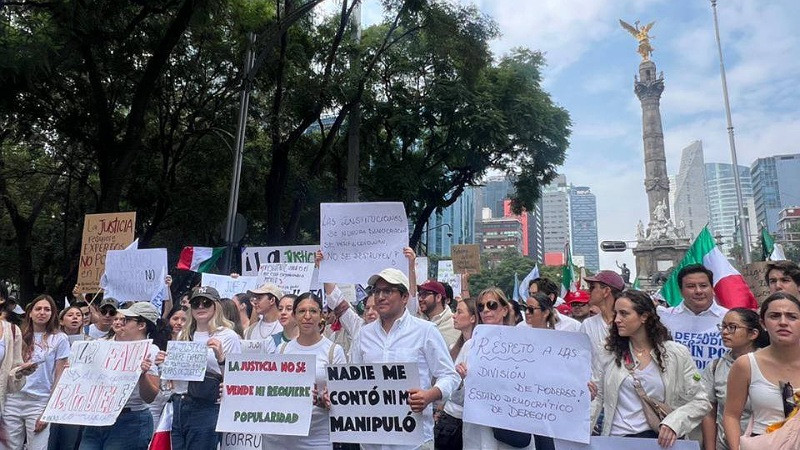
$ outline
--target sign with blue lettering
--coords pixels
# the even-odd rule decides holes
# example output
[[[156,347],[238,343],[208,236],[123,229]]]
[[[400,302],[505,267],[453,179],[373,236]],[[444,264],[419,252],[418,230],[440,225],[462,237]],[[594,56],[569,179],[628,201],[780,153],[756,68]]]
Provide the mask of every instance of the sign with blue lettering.
[[[670,331],[674,340],[688,347],[699,370],[703,370],[710,362],[721,357],[729,350],[724,347],[717,325],[721,322],[720,318],[712,316],[691,316],[684,314],[673,314],[660,316],[662,322]]]

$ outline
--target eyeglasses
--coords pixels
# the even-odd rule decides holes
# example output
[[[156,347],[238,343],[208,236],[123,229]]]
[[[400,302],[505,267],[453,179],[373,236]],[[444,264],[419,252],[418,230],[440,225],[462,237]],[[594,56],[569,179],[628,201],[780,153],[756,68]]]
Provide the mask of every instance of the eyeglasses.
[[[543,311],[543,308],[539,307],[536,307],[526,306],[526,310],[527,314],[533,315],[534,314],[536,310]]]
[[[489,302],[482,303],[478,303],[477,305],[477,309],[478,313],[482,313],[486,307],[489,310],[494,311],[498,309],[500,305],[500,303],[496,301],[487,301]]]
[[[435,294],[436,293],[432,291],[420,290],[418,294],[418,297],[421,298],[426,298],[427,296]]]
[[[395,287],[389,287],[385,288],[376,288],[372,291],[376,297],[387,297],[391,295],[395,292],[400,292],[400,289]]]
[[[211,308],[214,304],[213,300],[206,298],[196,297],[192,299],[189,302],[192,309],[198,309],[202,305],[203,308]]]
[[[115,316],[117,312],[116,309],[111,306],[105,306],[101,308],[100,309],[100,315],[105,316]]]
[[[721,323],[716,325],[718,326],[717,327],[720,332],[721,333],[725,331],[727,331],[732,334],[736,333],[738,329],[745,329],[747,330],[752,329],[751,328],[740,325],[733,323],[729,324]]]

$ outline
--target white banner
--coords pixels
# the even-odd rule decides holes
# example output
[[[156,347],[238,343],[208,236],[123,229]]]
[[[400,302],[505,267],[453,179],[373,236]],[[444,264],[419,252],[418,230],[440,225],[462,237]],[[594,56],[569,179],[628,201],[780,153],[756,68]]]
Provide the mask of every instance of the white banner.
[[[266,283],[271,283],[280,287],[284,294],[293,294],[298,295],[310,291],[314,276],[314,263],[276,263],[274,264],[263,264],[257,277],[259,285]]]
[[[365,364],[331,365],[327,367],[328,382],[327,386],[331,403],[330,414],[330,442],[344,442],[366,444],[402,444],[410,446],[421,444],[424,440],[422,413],[411,413],[408,403],[409,395],[407,390],[419,387],[419,377],[416,363],[388,364]]]
[[[408,263],[402,251],[408,244],[408,221],[403,204],[399,202],[378,202],[376,203],[322,203],[320,207],[321,231],[321,245],[325,258],[321,263],[319,279],[323,282],[346,283],[366,283],[370,276],[386,268],[396,268],[408,275]]]
[[[417,257],[415,260],[415,272],[418,284],[422,284],[429,279],[429,261],[427,257]]]
[[[213,287],[218,291],[221,298],[233,298],[234,295],[252,290],[258,287],[258,276],[241,276],[234,278],[227,275],[219,275],[207,273],[202,273],[201,282],[201,286],[208,286]]]
[[[461,274],[455,274],[453,268],[452,260],[439,260],[437,268],[437,281],[444,282],[450,285],[453,290],[453,297],[461,296],[462,286]]]
[[[315,383],[315,356],[307,354],[292,355],[274,354],[267,355],[247,354],[229,354],[226,359],[225,385],[216,428],[220,432],[305,436],[309,433],[312,410],[312,389]]]
[[[166,357],[162,366],[161,378],[165,380],[202,381],[204,378],[207,366],[207,345],[201,342],[185,341],[168,341],[167,346]]]
[[[670,331],[674,340],[688,347],[699,370],[703,370],[710,362],[723,356],[728,350],[723,344],[720,332],[717,327],[722,319],[711,316],[691,316],[684,314],[660,314],[661,321]]]
[[[315,263],[315,252],[320,249],[320,245],[295,245],[291,246],[255,247],[247,247],[243,248],[241,258],[242,275],[251,276],[257,276],[262,264],[275,263]]]
[[[74,342],[71,348],[69,359],[69,367],[65,369],[52,393],[42,416],[42,420],[49,423],[56,423],[95,426],[113,425],[142,374],[141,364],[147,355],[151,340],[121,342],[104,340]]]
[[[586,334],[533,328],[492,325],[478,325],[474,330],[471,349],[468,355],[468,368],[464,391],[465,398],[463,420],[472,423],[586,443],[590,436],[590,394],[587,387],[591,374],[591,344]]]
[[[122,303],[129,301],[145,301],[149,302],[161,292],[165,285],[165,278],[168,273],[167,266],[167,249],[151,249],[109,250],[106,255],[105,264],[105,272],[101,279],[101,286],[104,290],[104,297],[111,297]]]
[[[241,354],[252,354],[263,355],[271,353],[275,350],[274,340],[270,337],[269,339],[263,340],[241,340]]]
[[[556,439],[554,441],[556,450],[665,450],[658,443],[658,439],[648,439],[613,436],[592,436],[591,440],[588,444]],[[691,440],[677,440],[669,450],[700,450],[699,442]]]

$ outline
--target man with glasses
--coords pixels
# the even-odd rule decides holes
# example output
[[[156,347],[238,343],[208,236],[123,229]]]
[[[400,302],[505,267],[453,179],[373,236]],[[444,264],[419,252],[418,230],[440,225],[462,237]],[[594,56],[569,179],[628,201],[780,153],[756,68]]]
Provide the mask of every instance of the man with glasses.
[[[111,329],[117,314],[117,310],[119,309],[119,305],[116,299],[110,297],[106,297],[96,306],[92,305],[94,315],[98,318],[96,322],[90,325],[88,329],[88,335],[93,339],[99,339],[105,337]]]
[[[361,446],[365,449],[397,449],[414,448],[433,449],[433,417],[431,403],[440,400],[447,400],[460,383],[460,378],[455,371],[453,362],[442,336],[433,324],[413,316],[407,309],[409,298],[409,280],[400,270],[389,268],[369,278],[369,284],[372,288],[379,319],[363,326],[354,340],[350,350],[350,362],[355,364],[368,363],[387,363],[416,362],[418,366],[420,385],[420,389],[409,389],[409,402],[413,412],[423,412],[423,426],[425,442],[422,446],[382,445],[370,444]],[[435,379],[435,385],[430,383]]]
[[[260,319],[248,327],[244,333],[244,338],[248,340],[267,340],[272,341],[271,336],[283,331],[282,326],[278,320],[279,316],[278,303],[283,296],[283,293],[277,285],[270,283],[265,283],[257,288],[247,292],[252,296],[251,301],[253,308],[260,317]]]
[[[453,314],[450,308],[446,306],[446,290],[442,283],[436,281],[430,280],[418,286],[417,293],[419,305],[419,317],[434,324],[441,334],[449,348],[456,342],[461,333],[454,328],[453,318]]]

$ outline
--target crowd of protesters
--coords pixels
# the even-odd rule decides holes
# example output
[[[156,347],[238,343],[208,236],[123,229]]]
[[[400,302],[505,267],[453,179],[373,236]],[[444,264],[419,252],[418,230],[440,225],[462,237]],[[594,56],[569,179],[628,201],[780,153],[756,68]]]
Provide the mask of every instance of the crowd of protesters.
[[[587,334],[592,347],[591,380],[586,380],[592,395],[590,416],[596,434],[657,439],[661,446],[670,447],[679,439],[697,439],[705,450],[740,450],[740,436],[753,437],[774,431],[796,414],[800,371],[800,267],[788,261],[770,262],[765,279],[771,294],[757,311],[741,308],[727,310],[714,300],[714,273],[701,265],[685,266],[677,275],[684,302],[670,309],[643,291],[631,289],[616,272],[604,270],[584,279],[587,289],[561,297],[557,283],[544,277],[530,281],[527,298],[517,303],[496,287],[485,289],[472,298],[468,291],[453,293],[449,285],[433,280],[416,280],[414,251],[405,248],[409,275],[395,269],[383,269],[369,279],[365,298],[353,305],[335,283],[324,283],[325,304],[315,293],[290,294],[271,283],[224,300],[213,287],[197,286],[159,312],[149,301],[120,305],[114,298],[76,296],[73,303],[60,310],[51,297],[40,294],[23,310],[0,284],[0,449],[147,449],[165,404],[172,408],[171,443],[174,450],[217,449],[220,437],[215,430],[227,356],[242,351],[242,340],[260,340],[274,353],[315,355],[316,367],[311,424],[308,436],[264,436],[264,448],[320,449],[349,447],[329,442],[325,368],[327,364],[417,362],[420,385],[409,391],[409,410],[422,414],[425,443],[420,447],[361,444],[362,448],[416,448],[461,449],[555,448],[551,438],[463,422],[464,379],[469,372],[473,330],[477,325],[518,326]],[[115,423],[106,427],[50,424],[41,420],[47,402],[67,364],[71,343],[92,339],[131,341],[151,339],[153,343],[141,365],[141,376]],[[673,314],[715,317],[727,353],[699,372],[688,348],[674,341],[660,318]],[[166,381],[159,378],[169,340],[202,342],[207,346],[206,377],[202,382]],[[325,258],[317,252],[317,264]]]

